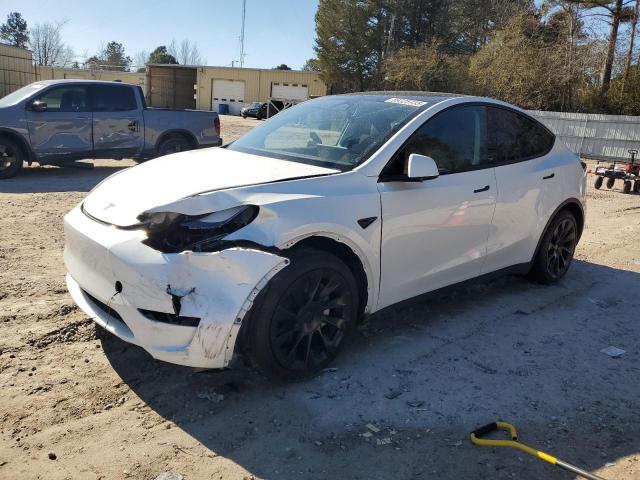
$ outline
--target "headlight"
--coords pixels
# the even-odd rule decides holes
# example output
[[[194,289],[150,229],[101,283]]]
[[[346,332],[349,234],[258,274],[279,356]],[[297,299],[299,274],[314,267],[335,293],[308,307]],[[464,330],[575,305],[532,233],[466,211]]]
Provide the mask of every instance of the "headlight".
[[[259,211],[259,207],[252,205],[243,205],[216,212],[195,216],[191,216],[169,212],[144,213],[138,217],[147,232],[147,238],[142,242],[155,249],[165,253],[175,253],[187,250],[201,252],[214,251],[219,241],[229,234],[236,231],[252,222],[256,217]]]

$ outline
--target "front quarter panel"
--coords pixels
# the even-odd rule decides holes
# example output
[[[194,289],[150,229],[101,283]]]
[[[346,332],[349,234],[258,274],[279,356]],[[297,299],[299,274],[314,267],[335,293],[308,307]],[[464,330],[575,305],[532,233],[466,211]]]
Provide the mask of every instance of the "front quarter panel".
[[[219,210],[241,204],[254,204],[260,207],[260,214],[251,224],[229,235],[225,239],[231,241],[250,241],[265,247],[273,247],[284,250],[292,247],[306,238],[314,236],[330,238],[346,245],[358,256],[365,270],[368,286],[368,303],[364,311],[371,312],[377,300],[380,262],[381,209],[379,193],[376,187],[376,180],[352,171],[338,174],[231,189],[199,195],[161,208],[165,210],[194,215]],[[364,229],[357,223],[358,219],[375,217],[375,221]]]

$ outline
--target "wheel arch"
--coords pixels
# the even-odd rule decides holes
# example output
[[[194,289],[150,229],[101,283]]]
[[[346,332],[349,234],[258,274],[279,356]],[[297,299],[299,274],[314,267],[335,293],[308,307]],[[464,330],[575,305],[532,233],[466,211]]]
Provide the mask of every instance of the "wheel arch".
[[[339,258],[351,270],[358,285],[359,295],[359,313],[361,319],[367,310],[371,308],[371,288],[372,286],[370,281],[371,273],[368,273],[364,263],[356,249],[348,244],[326,235],[319,234],[305,237],[287,248],[283,252],[294,249],[308,247],[327,252]]]
[[[198,146],[197,140],[194,134],[188,130],[180,129],[172,129],[162,133],[158,138],[155,145],[155,151],[157,152],[161,143],[171,136],[178,135],[184,137],[190,144],[191,148],[194,148]]]
[[[558,214],[564,211],[570,212],[576,219],[578,230],[578,242],[580,239],[584,228],[585,218],[584,208],[579,200],[575,198],[570,198],[561,203],[550,216],[541,234],[537,243],[536,248],[531,260],[532,263],[538,254],[542,241],[546,234],[551,224]]]
[[[36,158],[28,142],[24,137],[24,136],[14,130],[2,127],[0,127],[0,137],[5,137],[17,142],[20,146],[25,156],[24,161],[25,159],[30,165]]]

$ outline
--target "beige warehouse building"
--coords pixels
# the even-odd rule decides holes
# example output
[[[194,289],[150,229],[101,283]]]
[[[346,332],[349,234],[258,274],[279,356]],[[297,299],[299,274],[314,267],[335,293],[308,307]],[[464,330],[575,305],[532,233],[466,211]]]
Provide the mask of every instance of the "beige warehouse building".
[[[238,114],[243,106],[256,101],[266,102],[271,98],[294,101],[301,101],[311,98],[326,95],[327,89],[318,72],[264,69],[221,67],[197,67],[174,65],[157,65],[149,64],[147,68],[145,89],[148,103],[155,107],[178,108],[192,108],[219,111],[221,105],[227,105],[230,114]]]
[[[60,79],[87,79],[125,82],[142,86],[149,106],[161,108],[194,109],[219,111],[225,104],[230,114],[238,114],[243,106],[256,101],[266,102],[271,99],[283,100],[293,103],[327,94],[327,89],[318,72],[205,66],[160,65],[148,64],[145,73],[34,66],[31,51],[0,43],[0,97],[28,84],[39,80]]]

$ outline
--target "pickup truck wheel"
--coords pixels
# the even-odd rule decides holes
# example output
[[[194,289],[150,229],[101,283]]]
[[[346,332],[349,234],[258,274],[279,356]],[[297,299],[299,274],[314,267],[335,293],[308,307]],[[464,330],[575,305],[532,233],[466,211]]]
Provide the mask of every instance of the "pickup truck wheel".
[[[6,179],[15,176],[22,168],[24,155],[20,146],[13,140],[6,138],[0,138],[0,179]]]
[[[271,279],[253,304],[246,332],[248,355],[254,365],[267,375],[288,378],[303,378],[317,373],[333,361],[353,333],[358,313],[359,297],[357,284],[349,268],[340,259],[326,252],[309,248],[302,248],[291,253],[290,265]]]
[[[158,148],[158,152],[157,156],[162,156],[182,151],[191,150],[191,145],[189,141],[182,135],[174,134],[176,135],[171,135],[166,138],[159,144]]]

